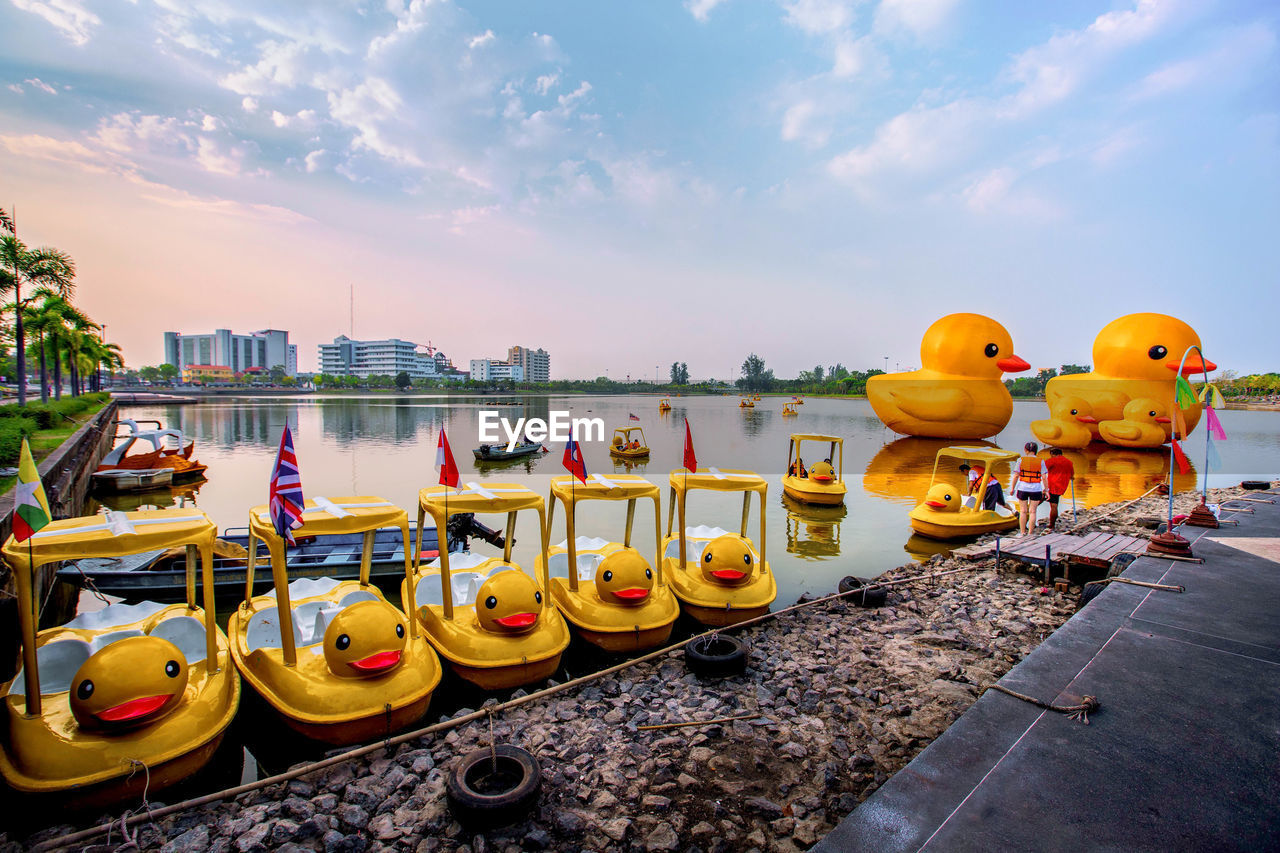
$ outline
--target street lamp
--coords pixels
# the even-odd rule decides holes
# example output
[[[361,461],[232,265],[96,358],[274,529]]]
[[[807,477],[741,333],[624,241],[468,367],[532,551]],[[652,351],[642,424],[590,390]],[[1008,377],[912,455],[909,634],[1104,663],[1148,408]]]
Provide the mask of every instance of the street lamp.
[[[889,356],[885,355],[887,356],[884,356],[885,364],[884,372],[887,373],[887,368]]]

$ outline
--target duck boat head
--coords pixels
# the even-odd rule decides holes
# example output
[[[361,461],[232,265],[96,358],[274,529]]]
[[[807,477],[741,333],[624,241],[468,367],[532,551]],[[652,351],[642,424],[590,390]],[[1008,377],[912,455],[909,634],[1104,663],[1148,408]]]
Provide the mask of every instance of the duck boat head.
[[[600,563],[595,576],[596,590],[603,602],[628,606],[640,605],[647,601],[653,589],[653,572],[648,562],[635,551],[624,550],[611,553]]]
[[[166,639],[150,636],[125,637],[104,647],[87,659],[76,672],[71,682],[69,702],[73,715],[82,729],[109,732],[130,730],[159,719],[176,707],[186,688],[189,676],[187,660],[178,647]]]
[[[397,668],[403,659],[406,633],[405,625],[393,606],[381,600],[366,600],[357,602],[339,611],[326,627],[323,643],[323,652],[330,671],[341,677],[365,678],[384,674]]]
[[[711,541],[703,551],[700,562],[703,578],[709,582],[724,586],[741,586],[749,583],[755,573],[755,560],[752,551],[743,537],[732,533],[722,535]]]
[[[477,593],[475,608],[480,627],[498,634],[520,634],[532,630],[537,624],[543,605],[543,595],[537,584],[522,571],[512,569],[497,572],[485,580]]]

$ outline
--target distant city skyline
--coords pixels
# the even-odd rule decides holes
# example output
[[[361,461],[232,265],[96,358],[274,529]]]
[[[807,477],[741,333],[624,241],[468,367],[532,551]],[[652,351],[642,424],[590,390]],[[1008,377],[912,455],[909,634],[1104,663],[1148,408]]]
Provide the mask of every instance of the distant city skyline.
[[[555,378],[665,378],[672,361],[686,362],[693,377],[731,378],[752,351],[781,377],[838,362],[853,370],[918,365],[921,335],[937,317],[961,310],[990,315],[1010,329],[1017,354],[1036,367],[1090,363],[1094,335],[1118,315],[1157,310],[1187,320],[1219,366],[1243,373],[1277,369],[1273,330],[1280,307],[1280,97],[1280,7],[1260,0],[1072,0],[1051,4],[994,4],[963,0],[717,0],[632,4],[519,4],[402,0],[297,8],[281,1],[106,4],[78,0],[0,0],[0,205],[15,209],[20,238],[69,252],[79,265],[77,300],[136,366],[162,363],[164,329],[290,329],[305,373],[316,369],[317,345],[337,337],[430,341],[458,361],[499,356],[515,341],[532,341],[555,356]]]

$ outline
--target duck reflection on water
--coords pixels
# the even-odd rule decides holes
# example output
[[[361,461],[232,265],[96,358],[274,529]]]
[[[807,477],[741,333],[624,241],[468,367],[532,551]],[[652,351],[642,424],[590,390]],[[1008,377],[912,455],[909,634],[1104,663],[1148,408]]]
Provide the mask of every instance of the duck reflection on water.
[[[787,552],[805,559],[820,560],[840,556],[841,523],[847,515],[847,507],[843,504],[831,506],[819,506],[802,503],[783,495],[781,501],[786,513]]]

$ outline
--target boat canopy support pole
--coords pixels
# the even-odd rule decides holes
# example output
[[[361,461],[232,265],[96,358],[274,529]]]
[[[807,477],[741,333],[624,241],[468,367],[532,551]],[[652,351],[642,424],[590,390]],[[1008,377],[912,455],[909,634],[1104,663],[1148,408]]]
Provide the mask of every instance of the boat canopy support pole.
[[[539,527],[541,542],[541,557],[542,573],[541,584],[543,592],[543,608],[544,612],[553,608],[550,584],[549,553],[549,527],[544,506],[540,504],[537,508],[539,516]],[[570,577],[576,577],[576,564],[570,573]],[[510,548],[511,536],[507,537],[507,547]],[[514,528],[514,513],[512,513],[512,531]],[[569,513],[566,518],[571,518],[573,513]]]
[[[287,569],[285,563],[286,558],[282,539],[277,536],[272,536],[267,541],[270,555],[273,579],[275,587],[283,657],[285,666],[296,667],[297,657],[291,607],[289,595]]]
[[[667,536],[672,535],[673,523],[675,518],[677,498],[675,488],[671,487],[668,511],[668,519]]]
[[[686,546],[687,542],[686,529],[686,493],[681,491],[678,501],[679,525],[679,551],[680,567],[682,571],[686,569]],[[675,498],[674,489],[672,498]]]
[[[748,536],[748,528],[750,509],[750,505],[751,491],[746,491],[743,495],[743,503],[740,535],[745,538]]]
[[[410,556],[411,542],[407,514],[401,521],[401,527],[408,606],[406,614],[408,618],[410,636],[410,640],[416,640],[418,636],[416,615],[414,605],[416,601],[416,591],[415,576]],[[420,521],[417,531],[418,540],[417,545],[421,548],[421,537],[423,529]],[[436,548],[439,550],[439,541]]]
[[[242,607],[248,607],[253,595],[253,590],[257,560],[258,539],[250,528],[247,541],[246,578],[246,587]]]
[[[216,591],[214,585],[213,554],[213,535],[198,547],[204,598],[206,646],[206,671],[221,672],[221,661],[218,655],[216,597]],[[194,548],[189,547],[188,565],[193,565]],[[232,666],[228,649],[228,666]]]
[[[766,553],[766,502],[767,486],[759,492],[760,506],[760,531],[759,554],[759,561],[762,575],[766,572],[767,562],[765,557]],[[747,493],[748,498],[751,493]]]
[[[577,594],[579,587],[577,565],[576,526],[576,502],[569,502],[566,506],[566,521],[567,557],[568,561],[567,576],[570,590]],[[546,564],[548,559],[544,547],[544,566],[547,570],[547,582],[549,585],[549,568]],[[508,536],[508,544],[510,541],[510,530]],[[551,592],[547,586],[547,593]]]
[[[637,499],[633,498],[628,501],[624,537],[624,547],[630,547]]]
[[[35,567],[34,562],[22,561],[11,569],[15,580],[19,604],[18,609],[22,642],[24,681],[26,696],[26,716],[41,716],[42,710],[37,659],[35,601],[33,582]]]
[[[185,548],[186,561],[185,566],[186,600],[188,611],[198,608],[196,590],[196,566],[197,546],[189,543]]]
[[[655,542],[655,555],[654,568],[657,586],[661,586],[664,582],[662,544],[661,519],[661,500],[659,494],[653,494],[652,498],[654,502]]]
[[[359,581],[362,587],[368,587],[371,571],[372,555],[374,550],[375,530],[368,530],[363,533],[362,548]]]
[[[516,518],[516,512],[511,510],[508,514],[505,533],[504,550],[504,562],[510,563],[512,558],[512,548],[514,537]],[[545,523],[542,526],[545,540]],[[545,522],[544,518],[539,520]]]

